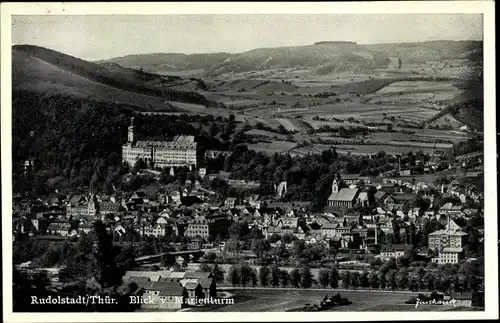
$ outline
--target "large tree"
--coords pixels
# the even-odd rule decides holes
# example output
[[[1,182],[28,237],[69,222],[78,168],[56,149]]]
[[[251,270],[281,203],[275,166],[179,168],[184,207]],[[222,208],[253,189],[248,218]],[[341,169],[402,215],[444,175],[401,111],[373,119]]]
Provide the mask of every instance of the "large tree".
[[[284,288],[288,285],[291,280],[290,274],[285,270],[284,269],[279,271],[279,276],[282,287]]]
[[[244,287],[250,282],[252,282],[252,278],[255,273],[252,267],[251,267],[247,264],[242,264],[239,268],[240,281],[243,287]]]
[[[291,270],[290,275],[290,282],[292,285],[292,286],[297,288],[300,286],[301,276],[299,269],[295,268]]]
[[[342,287],[346,289],[350,287],[350,273],[347,271],[346,271],[341,274],[342,283]]]
[[[330,287],[334,288],[338,288],[339,273],[337,269],[336,268],[332,268],[330,271],[329,275],[330,283]]]
[[[221,283],[224,281],[224,271],[218,264],[214,264],[212,268],[211,272],[216,282],[220,284]]]
[[[329,285],[330,281],[330,273],[328,269],[326,268],[321,268],[319,272],[319,275],[318,280],[320,284],[323,288],[325,288]]]
[[[277,287],[280,283],[281,279],[279,266],[273,265],[271,269],[271,282],[273,287]]]
[[[301,287],[305,288],[309,288],[312,287],[313,281],[313,276],[309,267],[304,267],[300,269],[301,281]]]
[[[260,284],[262,287],[266,287],[268,285],[271,272],[271,271],[268,266],[263,266],[259,268],[259,278]]]
[[[238,267],[233,265],[233,266],[230,267],[228,272],[227,281],[233,285],[234,286],[235,286],[239,285],[241,281],[240,276],[241,278],[240,273]]]

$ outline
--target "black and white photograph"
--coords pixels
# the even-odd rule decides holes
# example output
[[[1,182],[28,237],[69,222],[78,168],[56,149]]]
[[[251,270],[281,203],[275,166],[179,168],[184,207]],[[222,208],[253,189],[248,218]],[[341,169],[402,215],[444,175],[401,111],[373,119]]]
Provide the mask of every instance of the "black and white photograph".
[[[494,4],[490,1],[455,2],[337,3],[221,4],[123,4],[2,4],[2,195],[4,308],[12,322],[69,321],[187,320],[212,321],[260,319],[283,320],[389,319],[388,312],[402,319],[437,318],[498,318],[497,238],[494,43]]]

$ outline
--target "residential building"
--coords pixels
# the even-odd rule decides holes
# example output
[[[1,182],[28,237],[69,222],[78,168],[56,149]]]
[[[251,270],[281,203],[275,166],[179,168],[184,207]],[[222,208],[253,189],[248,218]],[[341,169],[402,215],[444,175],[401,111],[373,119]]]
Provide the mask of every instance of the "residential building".
[[[71,226],[69,222],[67,221],[52,221],[48,226],[46,231],[48,235],[67,236],[69,232]]]
[[[200,284],[202,293],[202,297],[206,298],[210,297],[215,298],[217,293],[216,292],[216,283],[211,273],[205,272],[194,272],[190,271],[185,273],[183,280],[186,280],[196,282]],[[182,279],[181,282],[182,284]]]
[[[407,170],[403,170],[399,171],[399,176],[411,176],[411,170],[409,169],[405,169]]]
[[[328,238],[332,238],[336,236],[337,236],[337,230],[336,230],[339,225],[338,223],[326,223],[322,225],[320,230],[322,234]]]
[[[208,238],[210,234],[210,226],[208,221],[204,216],[200,216],[190,221],[184,234],[185,236],[192,237],[200,236],[201,237]]]
[[[377,191],[374,195],[375,200],[380,203],[384,199],[387,194],[387,192],[379,190],[380,191]]]
[[[98,210],[99,214],[105,215],[108,214],[114,214],[120,212],[122,209],[122,207],[120,203],[106,202],[102,202],[98,203]]]
[[[227,198],[224,203],[225,206],[230,208],[234,208],[235,206],[239,204],[239,202],[237,198]]]
[[[341,179],[345,184],[350,185],[354,185],[360,182],[362,182],[365,184],[370,184],[371,182],[371,180],[369,176],[361,176],[358,174],[342,174],[341,177]]]
[[[383,183],[378,189],[387,193],[393,193],[399,191],[399,187],[398,184],[394,183]]]
[[[182,280],[181,283],[183,287],[187,290],[188,296],[188,297],[192,299],[195,298],[203,298],[202,294],[203,296],[202,288],[199,282],[196,281]]]
[[[156,223],[152,228],[151,235],[155,236],[156,237],[163,237],[167,235],[169,226],[167,223]]]
[[[459,262],[463,257],[463,248],[458,248],[444,247],[439,253],[438,260],[438,264],[458,264]]]
[[[429,249],[440,250],[447,247],[456,248],[461,248],[465,245],[465,240],[468,234],[460,230],[462,229],[452,220],[450,218],[448,224],[445,229],[433,232],[428,235],[428,245]]]
[[[208,174],[207,177],[210,181],[216,178],[217,178],[228,181],[230,176],[230,173],[221,171],[219,173],[213,174]]]
[[[395,258],[396,259],[404,256],[406,250],[408,250],[410,246],[406,245],[398,245],[395,244],[391,245],[383,245],[381,248],[380,255],[380,259],[384,261],[385,261],[391,258]]]
[[[282,217],[276,220],[276,226],[283,228],[296,229],[298,226],[298,220],[300,220],[296,217]]]
[[[147,309],[180,309],[185,307],[185,301],[189,294],[184,286],[177,282],[147,282],[147,283],[139,285],[140,287],[144,288],[144,292],[143,297],[148,297],[151,301],[151,303],[142,304],[142,308]]]

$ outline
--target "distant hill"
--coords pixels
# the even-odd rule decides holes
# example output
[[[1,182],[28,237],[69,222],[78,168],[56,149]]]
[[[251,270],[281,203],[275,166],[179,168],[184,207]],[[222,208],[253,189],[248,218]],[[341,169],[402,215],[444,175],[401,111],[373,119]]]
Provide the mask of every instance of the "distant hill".
[[[482,132],[484,127],[484,99],[483,60],[483,49],[479,48],[465,53],[462,58],[468,60],[469,71],[460,76],[460,80],[455,81],[455,85],[464,91],[450,101],[447,108],[441,111],[424,123],[429,124],[448,113],[454,118],[467,126],[471,129]]]
[[[113,62],[127,67],[140,68],[147,72],[165,74],[188,70],[196,71],[197,75],[214,76],[226,73],[292,68],[308,69],[312,72],[319,75],[346,71],[357,72],[370,71],[377,68],[386,68],[390,62],[391,58],[400,57],[403,64],[442,60],[467,58],[483,45],[481,41],[438,41],[392,44],[384,44],[362,45],[352,42],[322,41],[312,45],[271,48],[260,48],[236,54],[221,53],[211,54],[191,54],[193,55],[161,53],[125,56],[97,62],[102,63]]]
[[[172,81],[168,78],[157,74],[144,72],[124,67],[115,63],[96,64],[49,49],[41,47],[28,45],[17,45],[12,47],[12,81],[14,90],[22,90],[50,95],[67,95],[75,97],[117,103],[123,103],[135,106],[139,109],[152,110],[174,111],[179,110],[165,101],[172,101],[201,104],[207,106],[212,106],[217,104],[208,100],[202,95],[196,92],[173,90],[165,87]]]
[[[430,41],[426,42],[403,43],[387,44],[360,45],[367,50],[371,50],[376,51],[387,57],[400,57],[403,63],[417,63],[433,61],[440,61],[454,59],[467,59],[467,57],[471,52],[481,50],[483,45],[483,41]]]
[[[225,61],[231,54],[227,53],[189,54],[163,53],[151,53],[153,54],[131,55],[104,60],[97,61],[94,63],[106,63],[110,62],[119,64],[130,68],[139,69],[143,68],[144,71],[154,71],[154,73],[167,74],[170,72],[192,70],[203,70],[210,66],[219,64]]]

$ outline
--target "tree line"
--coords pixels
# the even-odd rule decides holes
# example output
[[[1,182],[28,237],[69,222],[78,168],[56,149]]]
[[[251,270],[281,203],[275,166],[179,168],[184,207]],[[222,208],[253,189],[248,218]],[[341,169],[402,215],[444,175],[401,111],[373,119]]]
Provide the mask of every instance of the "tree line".
[[[436,263],[425,267],[397,267],[394,259],[390,259],[378,269],[364,270],[345,270],[341,271],[335,266],[319,268],[317,280],[313,275],[310,267],[306,266],[295,267],[289,271],[276,265],[262,266],[257,269],[245,263],[231,266],[228,271],[225,282],[235,287],[273,287],[314,288],[372,289],[416,291],[438,291],[443,293],[480,291],[485,287],[478,264],[465,263],[454,265],[449,264],[438,267]],[[223,282],[219,273],[219,283]],[[209,268],[201,271],[210,271],[210,266]]]

